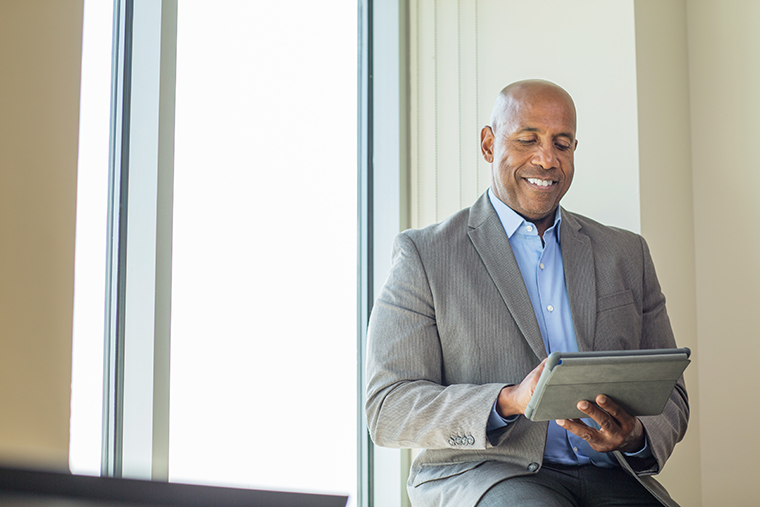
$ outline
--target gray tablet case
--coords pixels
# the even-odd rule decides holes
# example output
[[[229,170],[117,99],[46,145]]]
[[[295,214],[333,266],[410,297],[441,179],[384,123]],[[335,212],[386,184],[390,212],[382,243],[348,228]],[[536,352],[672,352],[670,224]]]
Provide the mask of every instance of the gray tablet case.
[[[604,394],[617,403],[630,414],[635,416],[656,415],[661,413],[677,381],[689,363],[690,350],[686,348],[674,349],[664,349],[617,351],[575,352],[567,353],[555,352],[550,355],[525,412],[526,417],[534,421],[581,418],[588,416],[575,407],[580,400],[594,401],[598,394]]]

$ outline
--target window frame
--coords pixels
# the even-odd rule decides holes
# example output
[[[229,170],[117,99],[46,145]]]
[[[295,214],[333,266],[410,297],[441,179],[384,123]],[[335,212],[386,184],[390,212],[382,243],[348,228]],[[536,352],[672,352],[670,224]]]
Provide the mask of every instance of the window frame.
[[[109,184],[104,362],[103,429],[101,475],[159,480],[168,480],[169,396],[169,375],[174,124],[174,97],[176,68],[177,0],[116,0],[114,8],[114,36]]]
[[[168,481],[169,409],[169,386],[174,118],[178,0],[114,0],[114,47],[113,54],[104,366],[102,475]],[[357,0],[358,41],[357,96],[358,103],[357,162],[358,179],[357,312],[357,506],[409,505],[405,487],[411,452],[376,448],[370,439],[364,414],[364,363],[367,325],[375,297],[390,266],[390,250],[394,235],[409,226],[408,55],[408,0],[379,1]],[[146,201],[156,204],[145,209]]]

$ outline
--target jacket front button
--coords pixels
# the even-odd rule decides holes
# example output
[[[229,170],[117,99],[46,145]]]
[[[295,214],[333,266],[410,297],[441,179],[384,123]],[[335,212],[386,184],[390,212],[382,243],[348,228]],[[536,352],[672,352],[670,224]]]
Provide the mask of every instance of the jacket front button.
[[[531,472],[536,472],[540,467],[539,463],[533,462],[529,464],[527,469]]]
[[[452,437],[448,440],[449,445],[454,446],[456,445],[456,442],[454,438]]]

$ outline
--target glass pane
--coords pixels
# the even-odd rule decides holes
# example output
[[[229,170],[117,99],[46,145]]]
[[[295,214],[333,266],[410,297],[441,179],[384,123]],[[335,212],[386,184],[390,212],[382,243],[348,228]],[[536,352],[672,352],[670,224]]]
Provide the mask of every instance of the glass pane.
[[[84,17],[80,111],[76,241],[71,415],[70,436],[70,468],[75,473],[95,475],[100,474],[103,375],[104,311],[109,158],[109,134],[113,9],[112,1],[88,0],[84,6]]]
[[[171,377],[170,480],[269,489],[346,493],[355,496],[356,480],[356,141],[357,9],[355,0],[269,2],[184,0],[179,3],[176,118]]]

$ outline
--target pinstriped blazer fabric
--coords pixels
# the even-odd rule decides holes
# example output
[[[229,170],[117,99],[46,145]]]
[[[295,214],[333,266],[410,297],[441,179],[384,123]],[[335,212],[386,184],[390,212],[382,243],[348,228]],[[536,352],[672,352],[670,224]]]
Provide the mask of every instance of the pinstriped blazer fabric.
[[[408,489],[414,507],[451,506],[473,506],[490,486],[507,477],[532,473],[541,464],[548,422],[533,422],[522,417],[500,432],[485,435],[489,413],[502,387],[518,383],[547,356],[532,306],[509,242],[495,211],[484,193],[471,208],[464,209],[440,224],[399,234],[394,243],[392,269],[373,309],[369,326],[366,377],[366,416],[372,439],[381,446],[423,449],[413,463]],[[675,347],[675,343],[662,294],[645,241],[634,233],[606,226],[562,209],[561,246],[571,311],[580,350],[613,350]],[[661,415],[642,418],[657,466],[660,470],[686,431],[689,412],[686,390],[681,379]],[[676,505],[647,471],[637,471],[640,480],[666,505]]]

